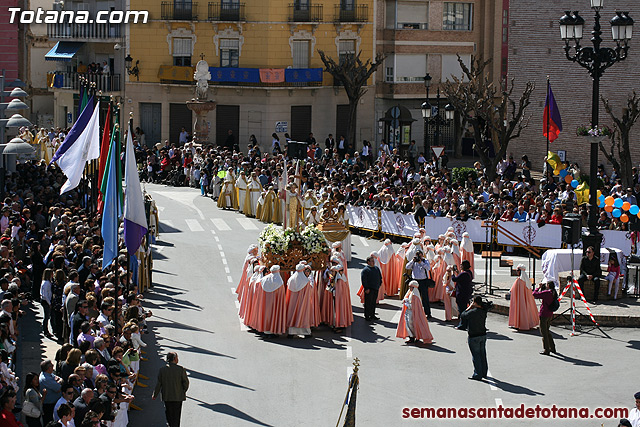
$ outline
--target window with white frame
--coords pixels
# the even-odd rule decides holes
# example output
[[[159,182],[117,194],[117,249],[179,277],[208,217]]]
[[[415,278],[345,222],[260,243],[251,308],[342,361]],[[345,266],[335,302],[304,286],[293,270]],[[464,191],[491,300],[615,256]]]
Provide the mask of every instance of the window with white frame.
[[[220,67],[230,67],[235,68],[239,67],[239,39],[220,39]]]
[[[186,38],[174,37],[172,41],[173,43],[173,66],[191,66],[191,59],[193,51],[192,46],[193,48],[192,38]]]
[[[352,39],[348,39],[346,40],[340,40],[338,45],[339,53],[339,63],[341,64],[350,56],[354,56],[356,53],[356,40]]]
[[[310,40],[294,40],[292,44],[293,50],[293,68],[309,68],[310,52]]]
[[[428,2],[406,1],[399,1],[397,4],[397,10],[396,29],[428,29]]]
[[[423,82],[427,71],[427,55],[423,54],[395,54],[395,82]]]
[[[445,2],[443,10],[443,30],[470,31],[472,30],[473,15],[473,3],[451,2]]]
[[[441,54],[442,59],[442,63],[441,68],[442,72],[441,76],[441,80],[445,81],[453,76],[460,78],[464,81],[469,81],[463,75],[462,70],[458,61],[456,54]],[[471,54],[460,54],[460,57],[465,65],[470,68],[471,62]]]

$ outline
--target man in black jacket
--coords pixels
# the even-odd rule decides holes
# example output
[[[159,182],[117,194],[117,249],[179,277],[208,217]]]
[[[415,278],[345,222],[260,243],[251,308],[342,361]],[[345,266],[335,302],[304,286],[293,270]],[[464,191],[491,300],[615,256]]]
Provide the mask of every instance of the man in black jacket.
[[[367,265],[361,272],[361,282],[365,292],[364,301],[364,308],[365,320],[370,321],[377,320],[378,318],[375,314],[375,309],[377,297],[382,281],[381,271],[375,264],[375,259],[372,255],[366,258]]]
[[[600,279],[602,275],[599,259],[595,257],[595,253],[594,248],[591,246],[586,249],[586,256],[583,257],[580,264],[580,275],[578,279],[578,282],[584,293],[584,284],[586,280],[593,280],[594,284],[594,294],[592,303],[597,303],[600,285]]]
[[[491,306],[490,302],[485,304],[480,296],[476,296],[473,302],[465,312],[461,314],[461,325],[455,328],[468,331],[468,344],[472,356],[472,360],[474,367],[474,374],[468,379],[481,380],[487,377],[488,367],[486,352],[486,323],[487,313]]]

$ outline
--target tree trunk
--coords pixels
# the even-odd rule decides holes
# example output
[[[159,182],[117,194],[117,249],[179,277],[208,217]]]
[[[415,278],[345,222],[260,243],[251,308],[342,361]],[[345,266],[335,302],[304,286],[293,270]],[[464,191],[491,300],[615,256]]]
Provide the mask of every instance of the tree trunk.
[[[622,132],[620,136],[619,146],[619,150],[620,166],[618,170],[620,176],[622,180],[624,186],[628,188],[634,188],[633,182],[632,161],[630,150],[629,141],[629,127],[626,132]]]
[[[353,99],[349,98],[349,120],[347,142],[352,148],[354,152],[357,151],[356,137],[357,123],[357,111],[359,99]]]
[[[466,118],[462,118],[460,125],[457,129],[461,129],[456,136],[454,146],[454,158],[462,158],[462,140],[464,136],[464,130],[467,126],[467,122]],[[452,122],[452,126],[457,126],[458,119]]]

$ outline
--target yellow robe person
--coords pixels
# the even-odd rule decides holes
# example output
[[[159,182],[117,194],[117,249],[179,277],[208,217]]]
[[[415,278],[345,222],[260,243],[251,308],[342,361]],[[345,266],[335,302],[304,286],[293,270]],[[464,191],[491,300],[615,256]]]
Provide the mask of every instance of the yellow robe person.
[[[245,208],[245,203],[246,197],[248,193],[247,191],[248,183],[244,172],[242,171],[235,184],[237,193],[237,203],[239,212],[244,212]]]
[[[257,207],[259,198],[262,191],[262,187],[260,183],[256,178],[252,176],[247,186],[246,194],[245,199],[243,211],[246,216],[252,217],[256,217]]]
[[[219,208],[238,209],[238,203],[236,190],[235,185],[235,176],[230,168],[224,179],[220,196],[217,203]]]
[[[260,218],[262,222],[269,223],[275,223],[279,224],[282,223],[282,216],[280,206],[280,202],[274,189],[274,187],[270,187],[265,196],[262,209],[262,214]]]

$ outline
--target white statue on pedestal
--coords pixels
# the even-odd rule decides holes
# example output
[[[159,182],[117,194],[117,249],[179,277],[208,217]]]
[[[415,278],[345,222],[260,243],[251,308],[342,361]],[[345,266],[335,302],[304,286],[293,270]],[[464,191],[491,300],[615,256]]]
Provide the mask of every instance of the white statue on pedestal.
[[[195,91],[197,100],[207,100],[208,82],[211,78],[211,75],[209,71],[209,66],[207,62],[202,58],[196,65],[196,70],[194,74],[194,80],[196,80],[196,89]]]

